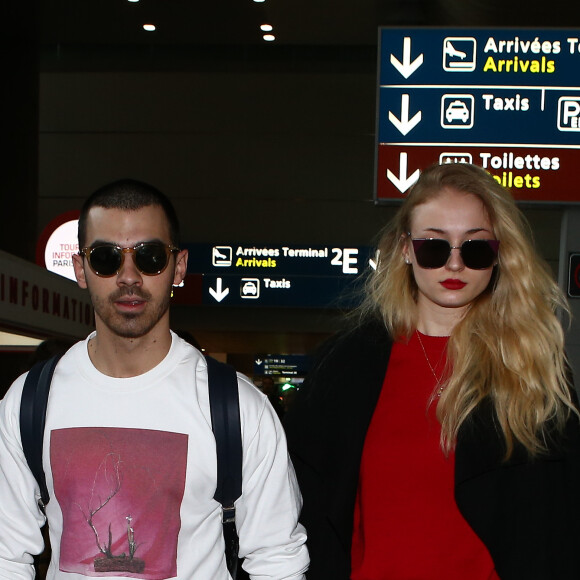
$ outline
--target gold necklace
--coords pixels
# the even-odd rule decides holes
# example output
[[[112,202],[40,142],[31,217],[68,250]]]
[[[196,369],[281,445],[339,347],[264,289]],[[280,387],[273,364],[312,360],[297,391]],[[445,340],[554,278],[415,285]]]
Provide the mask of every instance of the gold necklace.
[[[428,356],[422,340],[420,334],[418,330],[416,330],[416,334],[420,345],[423,352],[428,365],[434,377],[436,382],[436,386],[438,386],[436,393],[436,397],[440,397],[444,389],[444,386],[440,385],[441,379],[437,374]],[[441,357],[435,366],[436,368],[441,361]]]

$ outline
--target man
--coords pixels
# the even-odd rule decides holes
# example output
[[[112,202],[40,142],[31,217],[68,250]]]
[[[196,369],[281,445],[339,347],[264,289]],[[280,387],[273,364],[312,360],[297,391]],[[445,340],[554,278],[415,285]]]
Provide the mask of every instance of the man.
[[[74,267],[79,287],[88,289],[95,310],[96,332],[74,346],[59,360],[52,383],[45,428],[44,465],[51,499],[46,509],[53,555],[48,577],[69,580],[91,577],[197,580],[228,580],[230,576],[225,563],[220,504],[213,499],[216,486],[216,448],[211,426],[206,363],[201,353],[169,330],[169,308],[172,286],[180,284],[186,275],[188,251],[179,249],[178,221],[171,203],[158,190],[139,182],[123,179],[99,190],[84,203],[79,222],[79,254],[74,256]],[[251,578],[303,579],[308,563],[304,529],[297,522],[301,501],[281,426],[266,398],[243,377],[238,377],[243,447],[243,492],[236,504],[236,523],[240,539],[240,555]],[[43,550],[40,528],[46,519],[37,504],[39,489],[24,459],[19,432],[19,409],[24,377],[18,378],[0,405],[0,579],[33,579],[32,555]]]

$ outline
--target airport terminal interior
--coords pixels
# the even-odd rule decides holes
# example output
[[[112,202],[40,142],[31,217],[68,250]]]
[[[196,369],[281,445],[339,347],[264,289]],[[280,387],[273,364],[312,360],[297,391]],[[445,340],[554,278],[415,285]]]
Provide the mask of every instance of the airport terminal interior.
[[[104,184],[126,176],[153,184],[171,198],[180,216],[182,244],[190,249],[190,272],[184,288],[175,288],[171,328],[191,334],[204,350],[226,360],[260,384],[260,375],[272,374],[277,382],[299,382],[308,367],[308,354],[344,324],[372,258],[378,234],[397,208],[397,198],[377,200],[377,145],[379,30],[384,26],[406,39],[427,28],[444,29],[446,37],[469,37],[474,30],[493,31],[507,27],[524,37],[526,29],[537,29],[540,43],[561,29],[575,29],[580,37],[580,4],[566,0],[550,2],[511,0],[225,0],[221,3],[184,0],[41,0],[30,3],[12,3],[6,10],[2,45],[3,83],[3,205],[0,250],[41,267],[48,230],[79,210],[84,198]],[[30,324],[0,320],[3,342],[0,348],[0,392],[29,365],[40,340],[72,341],[83,337],[81,331],[39,329]],[[561,227],[564,211],[575,208],[575,203],[546,200],[521,203],[542,254],[558,277],[561,259]],[[442,123],[464,123],[467,119],[464,105],[455,99]],[[565,183],[565,188],[578,190],[577,180]],[[260,370],[267,359],[271,373]],[[3,277],[0,295],[8,291]]]

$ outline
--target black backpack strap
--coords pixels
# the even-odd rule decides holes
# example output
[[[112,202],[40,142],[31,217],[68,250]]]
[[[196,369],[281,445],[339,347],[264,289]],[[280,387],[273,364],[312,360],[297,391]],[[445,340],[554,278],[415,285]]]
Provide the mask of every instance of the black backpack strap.
[[[47,488],[42,460],[43,456],[43,441],[47,406],[51,380],[56,366],[62,354],[58,354],[47,360],[36,363],[28,373],[23,388],[20,410],[20,430],[22,446],[27,462],[32,473],[39,484],[41,496],[41,507],[45,507],[50,498]]]
[[[235,368],[206,356],[208,371],[208,384],[212,423],[212,427],[216,441],[217,463],[217,485],[214,498],[222,504],[222,518],[227,566],[231,576],[235,580],[238,567],[238,537],[235,525],[235,501],[240,497],[242,490],[242,449],[238,386]]]

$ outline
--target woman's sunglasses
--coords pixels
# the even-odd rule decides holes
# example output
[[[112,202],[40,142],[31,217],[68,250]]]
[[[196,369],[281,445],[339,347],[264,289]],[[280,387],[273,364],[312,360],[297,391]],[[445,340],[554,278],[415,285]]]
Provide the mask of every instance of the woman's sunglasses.
[[[449,259],[452,249],[459,249],[462,261],[467,268],[471,269],[480,270],[489,268],[494,265],[497,257],[500,241],[496,240],[477,239],[464,241],[460,246],[452,246],[446,239],[428,238],[411,238],[416,259],[419,266],[426,269],[434,269],[443,267]]]
[[[80,255],[86,257],[93,272],[100,277],[111,277],[117,274],[122,267],[126,253],[133,253],[135,265],[142,274],[150,276],[161,274],[166,268],[169,262],[169,258],[172,253],[179,252],[178,248],[172,245],[166,245],[160,242],[142,242],[131,248],[122,248],[113,244],[105,244],[84,248],[79,251]]]

